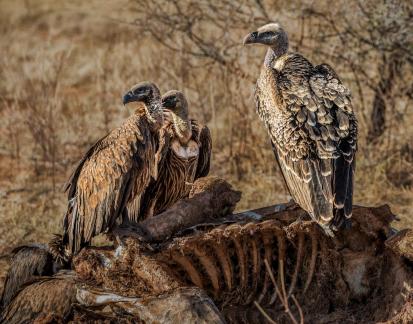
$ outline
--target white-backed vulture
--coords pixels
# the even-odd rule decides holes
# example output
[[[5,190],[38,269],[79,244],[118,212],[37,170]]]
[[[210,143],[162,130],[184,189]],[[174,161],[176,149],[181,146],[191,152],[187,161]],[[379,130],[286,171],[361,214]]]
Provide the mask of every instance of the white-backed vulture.
[[[209,128],[200,124],[195,120],[189,118],[188,103],[183,93],[175,90],[171,90],[162,96],[162,104],[166,118],[164,125],[160,131],[160,139],[163,149],[160,149],[159,175],[158,180],[153,182],[145,194],[141,210],[141,215],[142,219],[161,213],[170,207],[176,202],[181,199],[188,196],[192,183],[198,178],[208,175],[210,166],[211,150],[211,138]]]
[[[139,105],[134,114],[125,121],[120,127],[116,128],[90,148],[76,168],[67,185],[69,205],[64,220],[64,230],[62,241],[64,248],[64,258],[68,259],[71,255],[75,254],[84,246],[90,243],[91,239],[98,234],[110,231],[117,221],[137,222],[141,199],[151,179],[157,177],[157,167],[158,131],[163,122],[163,116],[159,89],[155,84],[148,82],[142,82],[133,87],[123,98],[123,104],[135,102]],[[57,250],[57,254],[63,252]]]
[[[63,271],[51,277],[41,277],[23,287],[14,297],[1,313],[0,318],[1,323],[15,324],[26,323],[65,323],[71,312],[73,306],[76,302],[76,292],[77,292],[74,273]]]
[[[0,308],[7,306],[18,290],[28,282],[31,281],[40,276],[49,276],[55,273],[63,267],[64,265],[58,261],[54,260],[53,256],[49,251],[47,245],[34,244],[30,245],[19,246],[12,251],[12,256],[9,269],[8,270],[4,284],[4,287],[0,303]]]
[[[255,93],[257,112],[267,128],[276,156],[287,186],[294,200],[318,222],[329,235],[333,235],[332,230],[351,226],[353,184],[355,165],[355,154],[357,146],[357,122],[353,111],[350,92],[343,84],[333,69],[327,63],[315,67],[301,54],[288,52],[288,35],[276,22],[261,27],[245,37],[244,44],[260,43],[269,46],[256,86]]]

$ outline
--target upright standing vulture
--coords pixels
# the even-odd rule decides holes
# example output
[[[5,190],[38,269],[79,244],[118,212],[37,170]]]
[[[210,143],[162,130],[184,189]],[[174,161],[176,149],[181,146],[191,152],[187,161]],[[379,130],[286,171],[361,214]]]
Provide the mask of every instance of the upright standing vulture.
[[[140,205],[140,201],[151,179],[157,177],[157,167],[158,131],[163,123],[163,115],[159,90],[155,84],[148,82],[143,82],[133,87],[123,98],[123,103],[138,102],[138,110],[120,126],[101,139],[89,149],[74,171],[67,186],[69,205],[64,220],[64,232],[62,240],[64,253],[66,258],[78,252],[83,246],[88,244],[94,236],[109,231],[122,217],[124,221],[137,221]]]
[[[244,44],[260,43],[269,46],[256,86],[255,93],[257,111],[267,128],[276,156],[287,186],[294,200],[316,221],[321,225],[327,234],[332,235],[334,230],[351,225],[353,185],[355,166],[355,154],[357,146],[357,122],[353,111],[350,92],[342,83],[335,71],[327,64],[314,66],[301,54],[288,52],[288,38],[286,33],[278,23],[270,23],[247,35],[244,40]]]
[[[164,110],[165,116],[169,116],[168,120],[165,120],[164,125],[160,131],[160,141],[163,147],[160,151],[159,173],[158,180],[153,182],[149,189],[145,193],[140,213],[142,218],[146,218],[160,213],[171,207],[174,203],[188,195],[192,184],[196,179],[208,175],[210,166],[211,150],[211,138],[209,128],[201,125],[195,120],[189,118],[188,103],[183,93],[175,90],[171,90],[162,96],[162,105]]]

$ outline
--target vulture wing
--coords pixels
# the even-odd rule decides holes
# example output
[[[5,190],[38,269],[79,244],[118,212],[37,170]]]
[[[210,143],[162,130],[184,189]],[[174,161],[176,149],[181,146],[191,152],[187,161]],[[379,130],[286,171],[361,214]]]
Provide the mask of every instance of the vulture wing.
[[[72,195],[64,222],[64,232],[63,243],[67,244],[72,253],[76,253],[85,244],[91,241],[92,237],[110,229],[125,209],[126,205],[140,197],[156,172],[155,154],[156,148],[156,141],[152,135],[147,120],[141,116],[133,115],[124,124],[99,141],[88,153],[86,158],[80,163],[71,180],[70,189]]]
[[[349,91],[342,84],[333,70],[325,65],[314,67],[305,58],[298,54],[288,54],[284,58],[277,60],[269,76],[274,83],[269,96],[262,96],[268,89],[257,88],[257,107],[258,111],[267,124],[276,156],[288,188],[295,201],[322,225],[331,225],[337,228],[343,225],[345,219],[351,217],[353,171],[354,173],[354,155],[356,148],[356,122],[352,109]],[[277,110],[276,116],[270,111]]]
[[[99,151],[105,143],[105,141],[108,136],[109,135],[106,135],[100,139],[91,147],[87,151],[82,158],[78,163],[70,177],[64,188],[64,192],[68,192],[68,198],[69,200],[73,198],[75,196],[76,192],[76,184],[84,164],[94,153]]]
[[[9,269],[4,283],[4,287],[0,305],[1,309],[2,308],[9,304],[16,292],[19,291],[22,286],[36,277],[39,276],[51,275],[53,272],[53,260],[52,256],[48,251],[46,246],[26,245],[17,248],[12,251],[13,255]]]
[[[153,215],[159,192],[159,181],[162,181],[164,176],[161,171],[165,169],[164,164],[168,162],[167,155],[170,145],[171,135],[169,125],[161,128],[158,133],[156,155],[155,153],[156,173],[151,179],[145,191],[144,195],[135,197],[131,203],[127,205],[127,211],[130,219],[136,222],[141,221],[148,217]]]
[[[210,132],[208,127],[201,125],[195,120],[191,120],[193,131],[196,135],[195,137],[198,138],[198,141],[200,149],[195,178],[195,179],[207,176],[209,172],[210,168],[210,164],[212,147],[212,141]]]
[[[53,277],[42,277],[30,283],[21,289],[5,309],[0,316],[0,322],[12,324],[15,323],[61,323],[65,322],[66,318],[70,313],[72,307],[76,302],[76,286],[72,275],[68,274],[60,274]]]
[[[342,83],[335,71],[328,64],[322,64],[314,68],[310,80],[310,84],[314,99],[318,107],[330,109],[330,115],[327,114],[323,116],[323,110],[319,119],[322,130],[327,129],[329,137],[335,148],[335,152],[331,157],[331,183],[335,209],[334,218],[332,224],[338,227],[347,219],[352,216],[353,187],[355,167],[355,155],[357,148],[357,122],[353,110],[350,92]],[[323,146],[323,139],[321,133],[321,140],[317,150],[322,160],[326,155],[329,143],[327,138]]]

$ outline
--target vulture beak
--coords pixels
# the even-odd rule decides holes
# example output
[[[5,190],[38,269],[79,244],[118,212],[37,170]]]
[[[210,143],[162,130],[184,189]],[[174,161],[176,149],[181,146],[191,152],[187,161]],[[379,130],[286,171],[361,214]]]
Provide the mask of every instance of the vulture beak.
[[[126,105],[128,103],[133,102],[138,100],[138,98],[134,95],[132,91],[130,91],[126,93],[123,98],[123,105]]]
[[[137,88],[129,91],[124,95],[123,100],[123,104],[125,105],[128,103],[132,102],[143,101],[149,97],[151,93],[149,88]]]
[[[162,106],[165,108],[174,108],[176,104],[176,101],[174,97],[164,97],[166,98],[162,98]]]
[[[260,40],[259,39],[258,35],[259,35],[257,31],[256,31],[249,34],[245,37],[243,41],[243,45],[251,44],[256,43]]]

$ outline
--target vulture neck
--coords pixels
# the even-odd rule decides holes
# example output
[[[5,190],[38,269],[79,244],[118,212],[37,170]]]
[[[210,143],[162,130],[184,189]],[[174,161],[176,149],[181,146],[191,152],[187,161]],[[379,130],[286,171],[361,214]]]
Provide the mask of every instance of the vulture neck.
[[[163,112],[161,103],[160,99],[153,99],[146,103],[145,102],[145,107],[146,115],[148,119],[154,130],[157,130],[162,126],[163,122]]]
[[[174,130],[177,136],[180,143],[184,145],[188,143],[192,136],[192,128],[190,120],[186,116],[186,118],[177,114],[173,114],[173,124]]]
[[[288,49],[288,47],[276,47],[274,48],[270,47],[267,51],[264,62],[265,66],[270,67],[272,67],[274,63],[278,58],[287,53]]]

